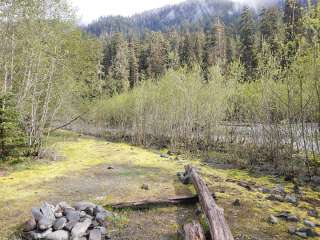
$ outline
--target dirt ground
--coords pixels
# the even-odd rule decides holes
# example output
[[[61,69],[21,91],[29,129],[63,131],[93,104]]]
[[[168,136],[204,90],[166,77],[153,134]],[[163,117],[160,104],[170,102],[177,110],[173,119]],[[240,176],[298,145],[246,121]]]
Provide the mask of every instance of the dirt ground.
[[[320,205],[312,205],[306,202],[301,202],[298,207],[288,203],[273,202],[265,199],[265,195],[257,191],[249,191],[238,185],[239,181],[251,182],[259,186],[274,187],[280,184],[285,186],[288,191],[292,190],[291,184],[267,176],[263,177],[252,176],[246,171],[213,168],[196,159],[190,159],[180,156],[173,156],[169,158],[160,158],[160,151],[151,150],[120,143],[112,143],[67,132],[63,132],[50,138],[48,146],[58,152],[62,157],[55,161],[39,161],[35,163],[26,164],[14,170],[10,169],[6,174],[0,177],[0,239],[13,239],[12,235],[29,216],[31,207],[40,205],[44,201],[55,203],[66,201],[72,203],[83,200],[95,202],[104,205],[112,203],[149,199],[163,198],[194,193],[193,187],[182,185],[177,178],[176,173],[183,170],[183,166],[188,163],[195,165],[210,187],[216,192],[218,204],[225,209],[225,215],[233,233],[236,239],[296,239],[288,234],[289,223],[281,221],[276,225],[270,225],[267,221],[269,215],[288,210],[302,218],[306,218],[317,223],[318,219],[308,218],[307,210],[312,209],[319,209]],[[181,226],[195,218],[195,210],[197,206],[184,206],[178,207],[168,206],[139,211],[127,210],[115,212],[115,216],[110,225],[109,229],[112,239],[149,240],[161,239],[159,240],[180,239]],[[313,192],[309,189],[304,189],[306,196],[316,199],[320,197],[318,193]],[[241,206],[237,207],[232,205],[235,198],[240,200]],[[142,184],[148,184],[149,190],[141,189]]]

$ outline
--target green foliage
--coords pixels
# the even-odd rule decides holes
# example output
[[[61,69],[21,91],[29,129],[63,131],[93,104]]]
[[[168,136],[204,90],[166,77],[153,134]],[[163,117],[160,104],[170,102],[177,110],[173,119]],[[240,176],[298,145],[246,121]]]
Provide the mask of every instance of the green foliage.
[[[0,156],[0,162],[10,157],[17,157],[21,155],[21,151],[25,145],[25,137],[22,126],[19,121],[19,115],[15,108],[15,102],[13,96],[9,94],[1,95],[0,98]]]

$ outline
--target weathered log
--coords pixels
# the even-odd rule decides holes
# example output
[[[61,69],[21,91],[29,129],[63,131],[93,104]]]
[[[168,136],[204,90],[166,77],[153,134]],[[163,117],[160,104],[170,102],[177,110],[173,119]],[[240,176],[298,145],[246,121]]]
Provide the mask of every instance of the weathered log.
[[[204,232],[199,222],[197,221],[192,221],[194,222],[184,225],[184,232],[185,240],[206,240]]]
[[[111,204],[106,205],[105,207],[111,207],[114,209],[134,208],[139,209],[147,208],[153,206],[166,205],[170,205],[191,204],[196,204],[199,200],[198,195],[193,195],[195,196],[179,196],[173,197],[166,199],[143,200],[132,202],[126,202]],[[214,195],[211,196],[214,197]]]
[[[234,239],[231,232],[229,227],[224,217],[224,211],[222,208],[218,207],[211,195],[209,190],[204,181],[200,177],[195,169],[190,165],[185,166],[186,174],[190,177],[193,184],[198,194],[201,207],[206,216],[208,220],[210,232],[211,236],[213,240],[232,240]]]

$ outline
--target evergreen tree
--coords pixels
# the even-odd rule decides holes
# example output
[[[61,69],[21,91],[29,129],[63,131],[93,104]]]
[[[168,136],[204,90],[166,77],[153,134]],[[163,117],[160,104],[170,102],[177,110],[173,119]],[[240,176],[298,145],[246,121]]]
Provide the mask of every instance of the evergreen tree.
[[[241,14],[240,27],[240,59],[246,70],[246,76],[249,78],[253,78],[257,64],[257,60],[255,44],[255,29],[252,11],[247,7],[245,7],[242,12]]]
[[[193,66],[195,62],[196,58],[194,50],[193,41],[191,36],[189,32],[188,32],[184,34],[184,36],[181,48],[180,55],[181,64],[182,66],[186,66],[188,69],[192,69]]]
[[[262,42],[265,41],[269,44],[272,54],[276,53],[279,48],[279,42],[277,38],[278,38],[279,32],[279,15],[280,17],[279,11],[276,7],[272,7],[267,9],[263,8],[260,15],[260,24],[261,42],[260,44],[262,48]]]
[[[19,155],[19,151],[25,143],[24,135],[23,130],[19,123],[19,118],[18,120],[19,115],[15,108],[15,104],[13,99],[13,95],[9,94],[2,94],[0,97],[0,156],[0,160],[4,160],[8,157],[15,157]]]
[[[110,71],[109,75],[111,78],[111,86],[110,86],[115,92],[120,93],[127,90],[129,87],[129,77],[128,54],[128,48],[127,43],[124,39],[122,35],[122,34],[119,33],[114,35],[111,44],[111,50],[112,58]]]
[[[136,50],[134,40],[130,39],[129,42],[129,58],[128,62],[129,66],[129,79],[130,87],[133,88],[137,83],[139,79],[139,70],[138,61],[136,55]]]

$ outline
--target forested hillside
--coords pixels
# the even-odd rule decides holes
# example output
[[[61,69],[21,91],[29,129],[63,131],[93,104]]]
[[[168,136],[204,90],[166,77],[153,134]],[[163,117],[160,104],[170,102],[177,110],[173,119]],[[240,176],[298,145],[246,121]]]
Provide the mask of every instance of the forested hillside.
[[[199,28],[209,28],[213,18],[219,16],[226,23],[231,24],[236,22],[241,10],[245,5],[245,4],[230,0],[189,0],[180,4],[167,6],[162,8],[149,11],[129,17],[115,16],[101,17],[86,27],[87,31],[98,36],[120,32],[126,36],[134,34],[143,35],[146,30],[153,31],[167,31],[173,28],[179,31],[181,29],[195,30]],[[256,10],[262,9],[260,7],[275,6],[282,7],[282,0],[271,0],[269,1],[254,1],[249,5]]]

